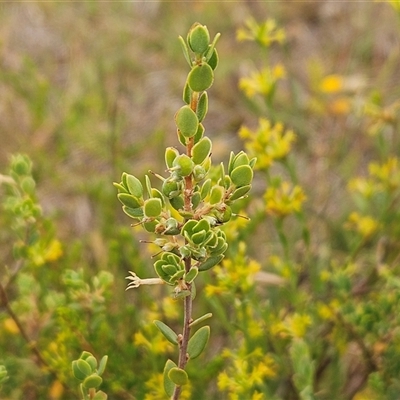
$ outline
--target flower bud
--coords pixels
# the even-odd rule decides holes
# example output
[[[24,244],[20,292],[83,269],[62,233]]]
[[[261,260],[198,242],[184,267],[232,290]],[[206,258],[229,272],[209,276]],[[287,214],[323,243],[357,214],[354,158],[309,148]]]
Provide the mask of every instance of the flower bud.
[[[164,181],[162,187],[162,192],[166,197],[170,199],[177,196],[181,193],[180,186],[177,182],[170,180],[169,181],[168,179]]]
[[[185,177],[185,176],[189,176],[192,172],[194,167],[194,164],[191,158],[185,154],[182,154],[175,158],[175,159],[173,163],[173,167],[179,175]]]
[[[195,181],[198,182],[202,181],[205,177],[206,176],[206,172],[204,168],[205,167],[203,167],[199,165],[195,165],[194,169],[193,170],[193,176]]]

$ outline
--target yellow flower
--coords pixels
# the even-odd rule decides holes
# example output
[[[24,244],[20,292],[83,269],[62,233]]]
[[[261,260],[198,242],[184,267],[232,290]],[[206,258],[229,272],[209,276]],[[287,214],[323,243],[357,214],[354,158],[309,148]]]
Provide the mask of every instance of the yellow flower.
[[[311,325],[311,318],[309,315],[305,314],[301,314],[295,313],[293,316],[288,319],[287,323],[288,329],[292,336],[294,337],[301,338],[305,336],[306,332],[308,326]]]
[[[368,198],[366,199],[371,198],[373,194],[377,193],[377,186],[369,179],[357,177],[357,178],[352,179],[348,184],[348,189],[353,192],[361,194],[363,197]]]
[[[231,352],[228,357],[230,358],[231,364],[227,369],[219,374],[218,379],[218,387],[220,391],[228,392],[228,399],[254,399],[263,399],[254,387],[263,383],[266,379],[276,377],[276,365],[274,359],[268,354],[263,356],[263,350],[259,348],[250,353],[246,353],[245,346],[241,346],[236,354]]]
[[[343,85],[344,81],[342,76],[335,74],[334,74],[324,77],[320,84],[320,91],[324,93],[335,93],[339,92],[343,89]]]
[[[168,320],[175,320],[179,318],[180,314],[179,309],[176,305],[176,300],[174,300],[170,295],[169,297],[165,297],[162,301],[162,308],[165,315]]]
[[[63,254],[62,246],[60,241],[56,239],[53,239],[45,251],[44,258],[45,261],[49,262],[53,262],[59,259]]]
[[[322,319],[329,320],[333,318],[334,316],[334,314],[329,306],[325,304],[321,303],[319,305],[318,303],[317,310],[318,314]]]
[[[297,185],[293,186],[293,188],[289,182],[282,182],[279,187],[272,187],[268,188],[264,196],[266,203],[266,209],[269,214],[274,215],[279,217],[283,217],[300,211],[303,203],[307,199],[301,187]]]
[[[164,388],[163,377],[163,373],[153,375],[150,379],[145,382],[145,385],[147,389],[147,392],[145,396],[145,400],[165,400],[166,396]],[[190,382],[186,385],[184,385],[180,396],[183,400],[187,400],[191,398],[191,389]]]
[[[55,400],[57,400],[61,398],[64,392],[64,387],[62,383],[58,380],[55,380],[50,387],[49,391],[49,395],[50,399]]]
[[[371,176],[377,178],[379,182],[385,186],[388,190],[392,191],[397,189],[400,185],[400,170],[399,165],[398,158],[394,157],[390,157],[386,163],[380,165],[377,163],[371,163],[369,166],[369,172]]]
[[[135,333],[133,337],[133,341],[136,347],[142,346],[148,349],[151,353],[156,354],[164,354],[170,351],[173,346],[165,339],[163,335],[162,336],[152,323],[144,327],[141,331]],[[151,337],[151,340],[150,340],[146,337]]]
[[[257,157],[256,169],[268,169],[275,160],[280,160],[286,157],[291,150],[292,143],[295,141],[296,137],[293,131],[289,130],[284,131],[284,127],[280,122],[273,125],[266,119],[260,117],[258,127],[254,132],[245,126],[242,126],[238,133],[240,137],[245,140],[245,147],[251,157]]]
[[[284,66],[280,64],[278,64],[272,68],[266,67],[259,71],[255,71],[251,73],[249,77],[244,77],[239,80],[239,88],[244,91],[245,95],[250,98],[254,97],[256,94],[260,94],[266,96],[270,95],[274,89],[278,81],[284,78],[286,74]]]
[[[346,224],[346,227],[349,229],[354,230],[360,234],[363,238],[368,238],[374,234],[378,230],[379,226],[379,222],[370,216],[362,216],[357,212],[352,212],[350,215]]]
[[[259,24],[252,18],[248,18],[245,23],[246,27],[237,30],[237,40],[240,41],[250,40],[251,41],[255,41],[265,47],[269,47],[272,43],[276,42],[280,44],[284,42],[285,38],[285,33],[282,28],[278,28],[275,20],[269,19],[263,23]]]
[[[4,329],[10,333],[16,335],[14,334],[19,334],[20,332],[18,327],[14,320],[11,318],[6,318],[3,322]]]
[[[341,97],[332,101],[329,105],[329,110],[330,110],[332,114],[340,115],[347,114],[351,111],[351,104],[349,99],[345,97]]]
[[[236,258],[224,260],[223,265],[215,267],[213,270],[217,278],[218,284],[216,285],[206,285],[205,292],[208,297],[213,295],[226,293],[227,294],[239,292],[244,293],[249,292],[254,287],[255,275],[261,268],[260,264],[254,260],[249,260],[246,256],[246,243],[240,242],[238,251],[235,257]]]

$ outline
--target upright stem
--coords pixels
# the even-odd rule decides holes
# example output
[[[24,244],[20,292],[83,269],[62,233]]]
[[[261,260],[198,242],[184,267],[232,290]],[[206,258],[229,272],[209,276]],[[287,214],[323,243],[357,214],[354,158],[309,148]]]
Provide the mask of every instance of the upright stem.
[[[179,354],[178,367],[181,369],[185,369],[188,359],[187,354],[187,350],[191,329],[189,324],[192,322],[192,298],[191,294],[192,290],[192,285],[186,282],[187,290],[189,290],[190,294],[184,298],[184,316],[182,337],[179,342]],[[192,205],[193,179],[192,175],[185,177],[184,204],[184,210],[190,212],[192,209]],[[199,93],[194,91],[192,94],[190,106],[192,110],[196,112],[198,103]],[[191,136],[186,145],[186,150],[188,157],[192,156],[191,152],[194,144],[194,140]],[[172,400],[178,400],[181,394],[182,386],[175,386],[172,398]],[[187,256],[184,260],[186,273],[190,271],[191,265],[191,258]]]

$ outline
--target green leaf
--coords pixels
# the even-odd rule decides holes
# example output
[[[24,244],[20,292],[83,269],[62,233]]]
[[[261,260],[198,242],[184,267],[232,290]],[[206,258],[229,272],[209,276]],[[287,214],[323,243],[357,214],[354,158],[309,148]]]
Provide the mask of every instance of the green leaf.
[[[142,208],[133,208],[135,209],[125,206],[122,207],[122,208],[125,214],[126,214],[132,218],[141,218],[144,216]]]
[[[205,129],[203,125],[200,123],[199,123],[197,132],[196,133],[193,138],[195,144],[203,137]]]
[[[198,117],[199,122],[202,122],[206,115],[208,110],[208,97],[207,92],[203,92],[200,96],[198,101],[196,113]]]
[[[165,365],[163,373],[163,377],[164,389],[168,397],[172,397],[174,391],[175,385],[169,377],[168,375],[170,370],[177,367],[177,366],[172,360],[168,359]]]
[[[92,374],[92,370],[90,366],[86,361],[82,359],[77,359],[79,360],[73,361],[72,366],[74,375],[77,379],[82,380],[86,378],[88,376]]]
[[[187,76],[187,81],[191,89],[196,92],[201,92],[208,89],[212,86],[214,79],[214,75],[213,70],[208,63],[204,63],[199,65],[194,66]]]
[[[92,370],[93,373],[96,370],[97,366],[97,362],[96,358],[92,355],[91,355],[84,360],[90,365],[90,366]]]
[[[148,175],[145,175],[145,184],[147,192],[150,198],[151,196],[151,192],[152,186],[151,188],[151,183],[150,179]]]
[[[83,386],[88,389],[93,388],[98,388],[101,384],[103,380],[98,374],[94,373],[86,378],[83,383]]]
[[[168,375],[169,379],[176,385],[178,386],[182,386],[188,383],[188,376],[185,370],[182,369],[177,367],[173,367],[169,370]]]
[[[192,67],[191,60],[189,54],[189,52],[186,44],[185,41],[182,36],[179,36],[179,40],[183,51],[184,56],[190,67],[191,65]]]
[[[216,49],[215,48],[209,60],[207,61],[208,63],[214,71],[217,67],[219,62],[219,58],[218,53]]]
[[[233,183],[238,187],[247,186],[251,184],[253,179],[253,172],[252,168],[248,165],[242,165],[233,169],[232,173],[230,175],[231,178]]]
[[[222,253],[221,255],[210,257],[204,262],[199,265],[199,271],[204,271],[208,270],[221,262],[224,257],[224,256]]]
[[[183,209],[184,207],[184,201],[182,197],[183,196],[178,196],[171,199],[170,198],[170,203],[173,208],[178,211]]]
[[[246,153],[242,151],[235,156],[233,163],[232,170],[242,165],[248,165],[249,163],[249,159]]]
[[[176,125],[179,130],[184,137],[189,138],[195,135],[198,129],[199,122],[196,114],[187,104],[179,109],[175,115],[175,119]]]
[[[136,208],[140,208],[142,204],[141,203],[139,199],[134,196],[130,194],[124,193],[119,193],[117,196],[120,202],[124,205],[130,208],[134,209]]]
[[[189,355],[190,359],[193,359],[199,356],[203,351],[206,346],[210,336],[210,328],[209,326],[205,326],[196,331],[195,333],[190,339],[188,345],[187,352]]]
[[[143,195],[143,187],[139,179],[132,175],[128,174],[126,180],[127,186],[130,193],[134,196],[138,198],[142,197]]]
[[[172,168],[174,159],[179,155],[179,152],[176,148],[172,147],[167,147],[165,153],[165,162],[168,169],[171,168]]]
[[[87,376],[87,375],[91,373],[91,371],[88,373],[83,372],[78,366],[78,361],[85,361],[83,360],[74,360],[72,363],[72,371],[75,378],[81,381],[83,381]],[[90,371],[90,367],[89,365],[89,369]]]
[[[205,56],[207,61],[209,61],[213,55],[213,54],[215,47],[215,46],[221,35],[220,33],[217,33],[214,38],[213,41],[209,47]]]
[[[167,325],[161,321],[157,320],[154,320],[153,322],[164,336],[169,342],[176,345],[178,344],[178,340],[177,339],[178,337],[176,333]]]
[[[157,217],[161,214],[162,210],[162,201],[158,198],[150,198],[145,201],[144,206],[144,215],[149,218],[153,218]]]
[[[196,267],[192,267],[186,275],[185,277],[185,281],[189,283],[192,283],[195,278],[197,277],[198,273],[198,268]]]
[[[246,185],[236,189],[229,198],[229,201],[233,201],[243,197],[244,196],[250,191],[251,187],[251,185]]]
[[[219,186],[213,186],[211,189],[209,201],[212,205],[220,203],[222,201],[225,191],[223,187]]]
[[[189,326],[192,327],[212,317],[212,313],[208,313],[198,318],[190,323]]]
[[[210,155],[212,147],[212,143],[210,139],[207,137],[203,137],[202,139],[193,146],[192,153],[192,159],[195,164],[200,164]]]
[[[192,203],[193,209],[196,209],[199,205],[201,201],[200,193],[199,192],[195,192],[192,197]]]
[[[119,183],[113,182],[114,187],[116,187],[119,191],[121,193],[128,193],[128,190],[123,185]]]
[[[100,361],[99,366],[97,373],[100,375],[102,375],[104,373],[106,365],[108,360],[108,356],[106,354],[105,357],[104,355]]]
[[[147,232],[154,233],[155,231],[155,229],[158,223],[155,219],[154,221],[148,221],[143,223],[143,226]]]
[[[211,179],[207,179],[203,184],[201,188],[200,195],[201,195],[201,199],[204,200],[209,194],[211,189],[212,183]]]
[[[191,91],[190,87],[186,81],[183,92],[183,101],[187,104],[189,105],[191,103],[192,89]]]
[[[204,53],[208,48],[210,40],[210,36],[207,27],[196,22],[192,27],[189,32],[188,39],[188,43],[192,51],[196,53]]]
[[[99,391],[94,395],[93,400],[107,400],[108,397],[107,394],[102,391]]]

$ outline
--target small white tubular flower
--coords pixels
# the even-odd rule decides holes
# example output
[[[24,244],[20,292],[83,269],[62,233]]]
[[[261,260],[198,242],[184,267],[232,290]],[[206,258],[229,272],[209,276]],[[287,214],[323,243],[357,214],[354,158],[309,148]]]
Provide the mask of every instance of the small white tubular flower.
[[[140,286],[141,285],[153,285],[164,284],[163,280],[159,278],[152,278],[142,279],[137,276],[134,272],[130,271],[128,272],[132,275],[125,278],[131,281],[128,285],[126,289],[126,290],[136,288]]]

